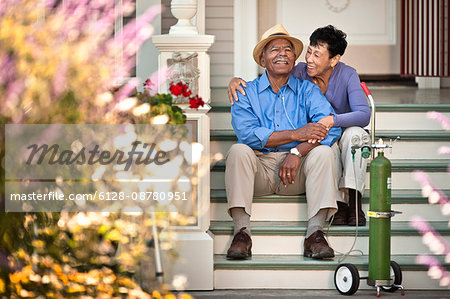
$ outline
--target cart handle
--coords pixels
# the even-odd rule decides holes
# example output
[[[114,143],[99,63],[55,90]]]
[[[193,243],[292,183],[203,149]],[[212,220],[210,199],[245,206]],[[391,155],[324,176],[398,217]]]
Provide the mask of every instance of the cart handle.
[[[361,82],[361,86],[363,89],[366,95],[367,96],[371,95],[371,93],[368,88],[365,82]]]
[[[365,82],[361,82],[360,84],[366,95],[369,103],[371,107],[371,141],[372,145],[375,144],[375,112],[376,114],[375,104],[372,96]],[[374,157],[374,155],[372,155],[372,160]]]

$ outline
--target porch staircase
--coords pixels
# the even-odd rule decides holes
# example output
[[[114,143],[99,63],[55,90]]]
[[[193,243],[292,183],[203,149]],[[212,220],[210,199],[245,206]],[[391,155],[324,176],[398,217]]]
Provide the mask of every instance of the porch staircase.
[[[232,240],[233,224],[228,214],[224,181],[225,156],[231,145],[236,142],[236,137],[230,123],[231,117],[225,90],[216,90],[212,92],[212,109],[209,114],[211,121],[211,221],[210,230],[214,235],[214,289],[253,289],[257,288],[274,289],[335,289],[333,281],[334,273],[342,257],[338,255],[332,260],[318,261],[303,257],[303,242],[307,224],[305,196],[263,196],[254,198],[253,214],[251,218],[252,224],[253,255],[251,259],[243,261],[226,260],[225,254]],[[437,154],[438,147],[450,144],[450,133],[443,130],[439,123],[426,118],[426,112],[431,110],[441,112],[450,118],[450,104],[408,104],[377,104],[376,129],[377,138],[382,137],[386,141],[400,136],[399,140],[394,142],[392,152],[388,151],[384,154],[392,161],[392,209],[403,213],[392,218],[391,259],[401,265],[405,289],[448,289],[439,285],[439,281],[430,279],[427,274],[428,268],[415,262],[418,254],[431,254],[429,248],[423,244],[421,235],[409,225],[409,220],[415,215],[420,216],[429,222],[436,231],[450,244],[449,217],[442,215],[439,205],[430,205],[427,198],[422,197],[419,183],[414,180],[411,175],[412,171],[418,169],[426,171],[436,186],[444,190],[446,196],[450,195],[450,176],[447,171],[450,160],[447,156]],[[356,242],[354,248],[361,251],[350,254],[343,262],[355,264],[362,276],[366,276],[368,268],[368,235],[369,229],[368,225],[358,229]],[[329,242],[336,252],[345,253],[351,248],[356,232],[354,227],[342,226],[325,228]],[[367,175],[366,189],[363,199],[363,209],[367,212],[369,199],[369,175]],[[436,256],[449,272],[450,264],[445,264],[445,256]],[[370,288],[363,279],[360,284],[360,289]],[[372,91],[377,102],[376,89]]]

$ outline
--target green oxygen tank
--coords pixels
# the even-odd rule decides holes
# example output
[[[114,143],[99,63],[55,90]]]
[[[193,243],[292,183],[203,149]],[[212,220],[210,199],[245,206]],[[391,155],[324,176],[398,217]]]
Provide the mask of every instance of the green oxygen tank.
[[[369,218],[369,267],[368,284],[374,286],[388,286],[392,284],[390,280],[390,247],[391,225],[391,162],[384,155],[383,151],[379,149],[378,156],[370,163],[370,201],[368,214]]]

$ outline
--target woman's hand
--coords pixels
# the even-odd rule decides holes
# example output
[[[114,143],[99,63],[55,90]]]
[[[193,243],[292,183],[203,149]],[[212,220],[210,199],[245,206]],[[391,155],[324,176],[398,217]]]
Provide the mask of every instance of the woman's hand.
[[[334,119],[332,115],[328,115],[330,116],[327,116],[319,120],[318,123],[320,123],[326,126],[328,130],[333,127],[334,123]]]
[[[333,127],[334,123],[334,119],[332,115],[329,115],[319,120],[318,123],[323,124],[327,129],[328,130]],[[319,142],[322,140],[313,139],[309,139],[308,142],[309,143],[316,144],[314,143]]]
[[[242,79],[235,77],[231,79],[231,80],[228,87],[228,95],[230,103],[232,106],[234,103],[234,101],[238,101],[238,98],[236,90],[237,90],[243,95],[245,95],[245,91],[244,91],[243,87],[247,87],[246,85],[246,81]]]

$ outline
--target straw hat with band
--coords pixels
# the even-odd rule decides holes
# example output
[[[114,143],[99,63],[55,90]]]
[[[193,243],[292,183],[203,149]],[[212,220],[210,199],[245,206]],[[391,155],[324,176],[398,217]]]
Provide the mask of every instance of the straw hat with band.
[[[254,49],[253,53],[253,57],[257,64],[261,65],[260,60],[262,52],[265,46],[271,41],[275,39],[282,38],[289,40],[292,44],[294,48],[294,52],[297,59],[299,57],[303,49],[303,44],[300,40],[296,38],[291,36],[281,24],[278,24],[268,29],[262,36],[261,39]]]

